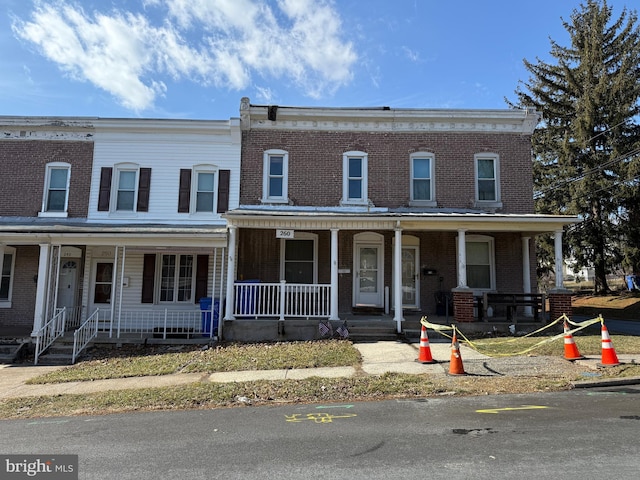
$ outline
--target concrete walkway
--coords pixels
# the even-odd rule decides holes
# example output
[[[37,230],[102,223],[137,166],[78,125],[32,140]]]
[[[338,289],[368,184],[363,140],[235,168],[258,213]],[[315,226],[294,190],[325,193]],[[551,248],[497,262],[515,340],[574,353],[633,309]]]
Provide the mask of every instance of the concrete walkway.
[[[37,385],[27,385],[26,381],[32,378],[64,367],[50,366],[0,365],[0,400],[12,398],[68,394],[84,394],[103,391],[159,387],[181,385],[204,381],[224,383],[263,380],[303,379],[315,376],[326,378],[349,377],[362,374],[381,375],[387,372],[417,374],[447,375],[451,351],[450,343],[429,343],[433,358],[439,363],[423,364],[416,362],[419,345],[392,341],[367,343],[354,343],[362,355],[361,373],[357,368],[349,367],[267,370],[231,372],[177,374],[79,382]],[[505,368],[500,372],[495,372],[495,368],[488,368],[487,364],[496,360],[476,352],[464,345],[460,345],[460,352],[463,359],[473,370],[482,371],[481,375],[492,375],[484,372],[492,372],[498,375],[516,375],[537,374],[543,366],[535,359],[549,363],[549,357],[511,357],[516,359],[513,369]],[[557,363],[569,366],[581,365],[585,370],[595,369],[600,359],[594,357],[572,364],[558,357]],[[617,355],[622,363],[640,363],[640,355]]]

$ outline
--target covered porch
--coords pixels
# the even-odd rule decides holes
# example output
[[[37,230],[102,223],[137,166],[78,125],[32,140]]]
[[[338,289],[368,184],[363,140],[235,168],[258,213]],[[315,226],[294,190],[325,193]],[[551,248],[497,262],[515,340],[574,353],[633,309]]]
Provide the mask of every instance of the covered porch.
[[[535,261],[532,239],[540,233],[554,233],[556,240],[556,264],[562,266],[562,228],[576,219],[564,216],[492,214],[474,211],[389,211],[383,208],[362,209],[286,207],[245,206],[227,213],[229,229],[229,261],[224,319],[225,338],[243,338],[243,330],[260,328],[259,321],[274,320],[276,327],[266,329],[273,338],[298,332],[302,338],[308,338],[323,318],[337,324],[354,315],[371,313],[391,317],[396,334],[405,331],[408,316],[450,316],[454,322],[473,323],[482,318],[483,311],[478,302],[485,292],[536,294]],[[436,300],[444,294],[452,300],[450,312],[439,309]],[[556,277],[557,289],[562,292],[562,268]],[[533,309],[521,309],[524,316],[534,317]],[[484,254],[488,259],[485,265],[478,261]]]

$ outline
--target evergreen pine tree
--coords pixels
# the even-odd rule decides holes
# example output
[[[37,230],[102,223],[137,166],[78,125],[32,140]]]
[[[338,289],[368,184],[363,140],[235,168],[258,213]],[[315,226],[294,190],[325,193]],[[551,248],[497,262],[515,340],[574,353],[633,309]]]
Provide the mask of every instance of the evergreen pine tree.
[[[573,11],[569,21],[562,22],[570,37],[571,46],[562,46],[552,40],[550,54],[554,62],[523,60],[531,78],[519,86],[516,92],[519,106],[534,106],[543,113],[543,123],[533,136],[535,197],[537,213],[578,215],[583,221],[566,232],[565,239],[566,253],[574,258],[578,267],[593,267],[595,271],[595,293],[607,293],[609,289],[606,276],[625,254],[624,245],[629,232],[628,215],[640,217],[640,195],[633,179],[633,154],[639,138],[635,121],[640,110],[640,35],[636,12],[624,9],[618,19],[612,20],[612,9],[605,0],[590,0]],[[541,238],[537,247],[542,261],[554,256],[548,239]],[[640,226],[636,224],[636,232],[640,235]]]

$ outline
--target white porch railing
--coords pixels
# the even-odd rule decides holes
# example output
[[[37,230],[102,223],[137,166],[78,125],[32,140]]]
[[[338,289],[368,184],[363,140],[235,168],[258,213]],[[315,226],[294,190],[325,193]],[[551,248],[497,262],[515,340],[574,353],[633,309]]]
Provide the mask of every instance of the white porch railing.
[[[327,284],[296,284],[283,282],[276,283],[250,283],[238,282],[234,284],[235,303],[233,316],[238,318],[247,317],[254,318],[265,317],[276,317],[283,321],[286,317],[319,318],[330,317],[330,300],[331,286]]]
[[[40,355],[55,342],[55,340],[63,335],[65,330],[66,308],[60,308],[62,309],[57,309],[55,315],[44,325],[41,328],[36,334],[36,346],[34,360],[34,365],[37,365]]]
[[[137,310],[123,311],[111,320],[111,312],[107,310],[100,310],[96,320],[98,332],[107,333],[111,337],[120,338],[121,335],[138,335],[142,338],[151,335],[165,339],[172,336],[187,337],[213,337],[218,335],[213,327],[210,316],[205,329],[203,329],[203,320],[202,315],[207,313],[211,316],[211,312],[204,312],[200,310],[165,310]]]
[[[79,355],[93,338],[97,337],[98,329],[99,309],[96,310],[78,329],[74,331],[74,341],[72,359],[72,364],[74,364]]]

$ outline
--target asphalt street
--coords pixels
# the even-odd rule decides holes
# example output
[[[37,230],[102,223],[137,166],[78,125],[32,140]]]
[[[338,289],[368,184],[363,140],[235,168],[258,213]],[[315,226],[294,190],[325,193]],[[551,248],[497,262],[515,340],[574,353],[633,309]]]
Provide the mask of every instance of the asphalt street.
[[[450,479],[524,479],[557,478],[568,479],[635,478],[640,470],[640,395],[640,387],[628,386],[525,395],[419,398],[411,400],[341,404],[316,404],[128,414],[97,417],[71,417],[0,421],[0,452],[18,454],[78,454],[81,479],[253,479],[404,479],[411,478]]]

